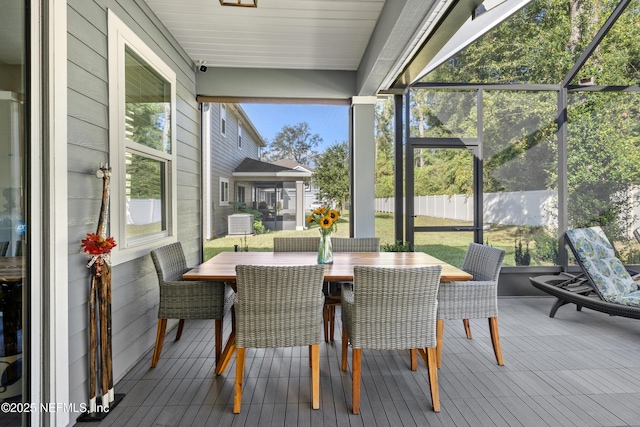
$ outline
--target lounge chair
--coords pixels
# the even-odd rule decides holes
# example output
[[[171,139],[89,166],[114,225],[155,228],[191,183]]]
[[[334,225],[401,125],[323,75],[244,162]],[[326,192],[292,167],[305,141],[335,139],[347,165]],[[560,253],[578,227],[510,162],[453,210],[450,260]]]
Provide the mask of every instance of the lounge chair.
[[[629,272],[615,255],[615,250],[600,227],[591,227],[570,230],[565,233],[566,241],[584,273],[576,276],[565,273],[558,275],[550,275],[531,277],[530,281],[533,286],[557,298],[550,312],[550,318],[554,316],[559,307],[568,303],[576,304],[579,311],[583,307],[613,315],[640,319],[640,291]]]

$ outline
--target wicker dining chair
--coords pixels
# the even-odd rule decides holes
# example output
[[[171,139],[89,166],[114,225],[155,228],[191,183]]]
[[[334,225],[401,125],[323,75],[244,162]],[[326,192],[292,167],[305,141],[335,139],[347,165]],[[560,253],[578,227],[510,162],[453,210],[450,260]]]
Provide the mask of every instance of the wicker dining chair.
[[[473,276],[472,281],[456,282],[445,282],[441,284],[438,297],[439,302],[438,311],[437,334],[437,355],[438,367],[441,367],[442,355],[442,343],[444,331],[444,319],[462,319],[467,337],[472,338],[468,319],[488,318],[490,333],[495,355],[498,365],[504,365],[499,339],[498,326],[498,306],[497,295],[498,279],[505,254],[504,250],[470,242],[464,261],[462,269]]]
[[[335,307],[341,304],[340,287],[348,283],[340,282],[329,282],[323,313],[323,318],[325,342],[329,340],[334,341],[335,319]],[[332,238],[332,246],[334,252],[380,252],[380,238],[374,237],[372,238]]]
[[[162,350],[168,319],[180,319],[176,336],[176,340],[180,339],[186,319],[215,319],[215,359],[216,367],[219,362],[222,349],[223,318],[229,311],[233,305],[234,293],[232,289],[223,282],[203,281],[182,281],[182,276],[188,269],[181,242],[177,242],[151,251],[151,257],[155,266],[159,282],[160,294],[158,313],[158,326],[154,352],[151,363],[152,368],[157,365]]]
[[[434,411],[439,412],[440,408],[436,361],[436,328],[437,298],[442,266],[411,268],[398,268],[355,266],[353,286],[342,287],[342,370],[346,372],[349,341],[352,348],[352,408],[354,415],[360,412],[360,385],[362,349],[392,350],[401,350],[410,349],[412,370],[417,370],[417,349],[422,352],[428,369],[431,397]]]
[[[274,237],[273,241],[274,245],[274,252],[317,252],[321,238],[319,237]]]
[[[320,365],[319,344],[321,340],[321,326],[324,298],[322,290],[324,274],[324,265],[293,266],[258,266],[238,265],[236,269],[236,280],[237,292],[235,302],[236,324],[236,374],[234,390],[234,413],[239,413],[241,408],[245,355],[246,348],[274,348],[308,346],[312,376],[312,409],[319,409],[320,399]]]

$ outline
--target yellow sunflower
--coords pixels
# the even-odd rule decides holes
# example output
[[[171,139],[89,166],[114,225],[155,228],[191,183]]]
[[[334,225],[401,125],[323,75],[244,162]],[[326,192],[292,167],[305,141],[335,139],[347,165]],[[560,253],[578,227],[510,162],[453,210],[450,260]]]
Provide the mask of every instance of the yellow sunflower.
[[[320,222],[320,227],[324,228],[325,229],[330,229],[333,224],[333,219],[328,215],[324,217],[323,217]]]
[[[331,209],[328,213],[328,214],[334,222],[340,217],[340,213],[337,211],[333,209]]]
[[[321,206],[317,208],[313,211],[313,214],[318,215],[325,215],[327,211],[327,210],[325,207]]]

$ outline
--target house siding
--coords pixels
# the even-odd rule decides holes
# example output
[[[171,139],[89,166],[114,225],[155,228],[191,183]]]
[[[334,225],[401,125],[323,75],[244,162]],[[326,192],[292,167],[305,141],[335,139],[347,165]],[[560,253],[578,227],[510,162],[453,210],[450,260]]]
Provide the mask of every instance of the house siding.
[[[96,179],[95,172],[101,164],[109,161],[109,105],[107,8],[111,8],[177,75],[176,99],[177,204],[178,210],[177,239],[183,243],[188,263],[192,265],[200,262],[202,249],[201,230],[201,174],[200,115],[195,97],[195,74],[188,56],[142,0],[68,0],[68,159],[69,271],[69,342],[70,402],[78,404],[88,401],[88,311],[89,271],[86,267],[87,259],[80,249],[80,241],[87,233],[96,231],[101,202],[102,180]],[[149,255],[113,267],[112,279],[113,297],[112,307],[113,373],[116,382],[143,357],[155,342],[158,296],[157,276]]]
[[[226,133],[224,137],[220,132],[220,116],[221,104],[210,104],[211,124],[210,134],[211,142],[210,159],[211,171],[211,204],[209,214],[212,218],[212,226],[214,237],[226,235],[228,230],[228,215],[233,213],[232,205],[226,206],[220,206],[220,178],[225,178],[229,180],[229,195],[230,201],[236,201],[237,182],[232,178],[232,173],[241,162],[246,158],[258,159],[259,155],[258,143],[248,130],[248,126],[243,123],[243,138],[242,147],[238,149],[238,127],[239,119],[232,105],[227,103],[226,122]],[[253,188],[247,184],[245,197],[247,202],[251,200]]]

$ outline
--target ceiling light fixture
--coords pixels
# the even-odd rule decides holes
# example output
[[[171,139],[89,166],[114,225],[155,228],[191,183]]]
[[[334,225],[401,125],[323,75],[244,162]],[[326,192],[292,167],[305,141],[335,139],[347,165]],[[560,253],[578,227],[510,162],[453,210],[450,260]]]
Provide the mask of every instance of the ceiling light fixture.
[[[224,6],[233,6],[248,7],[252,7],[256,8],[258,0],[220,0],[220,4]]]

